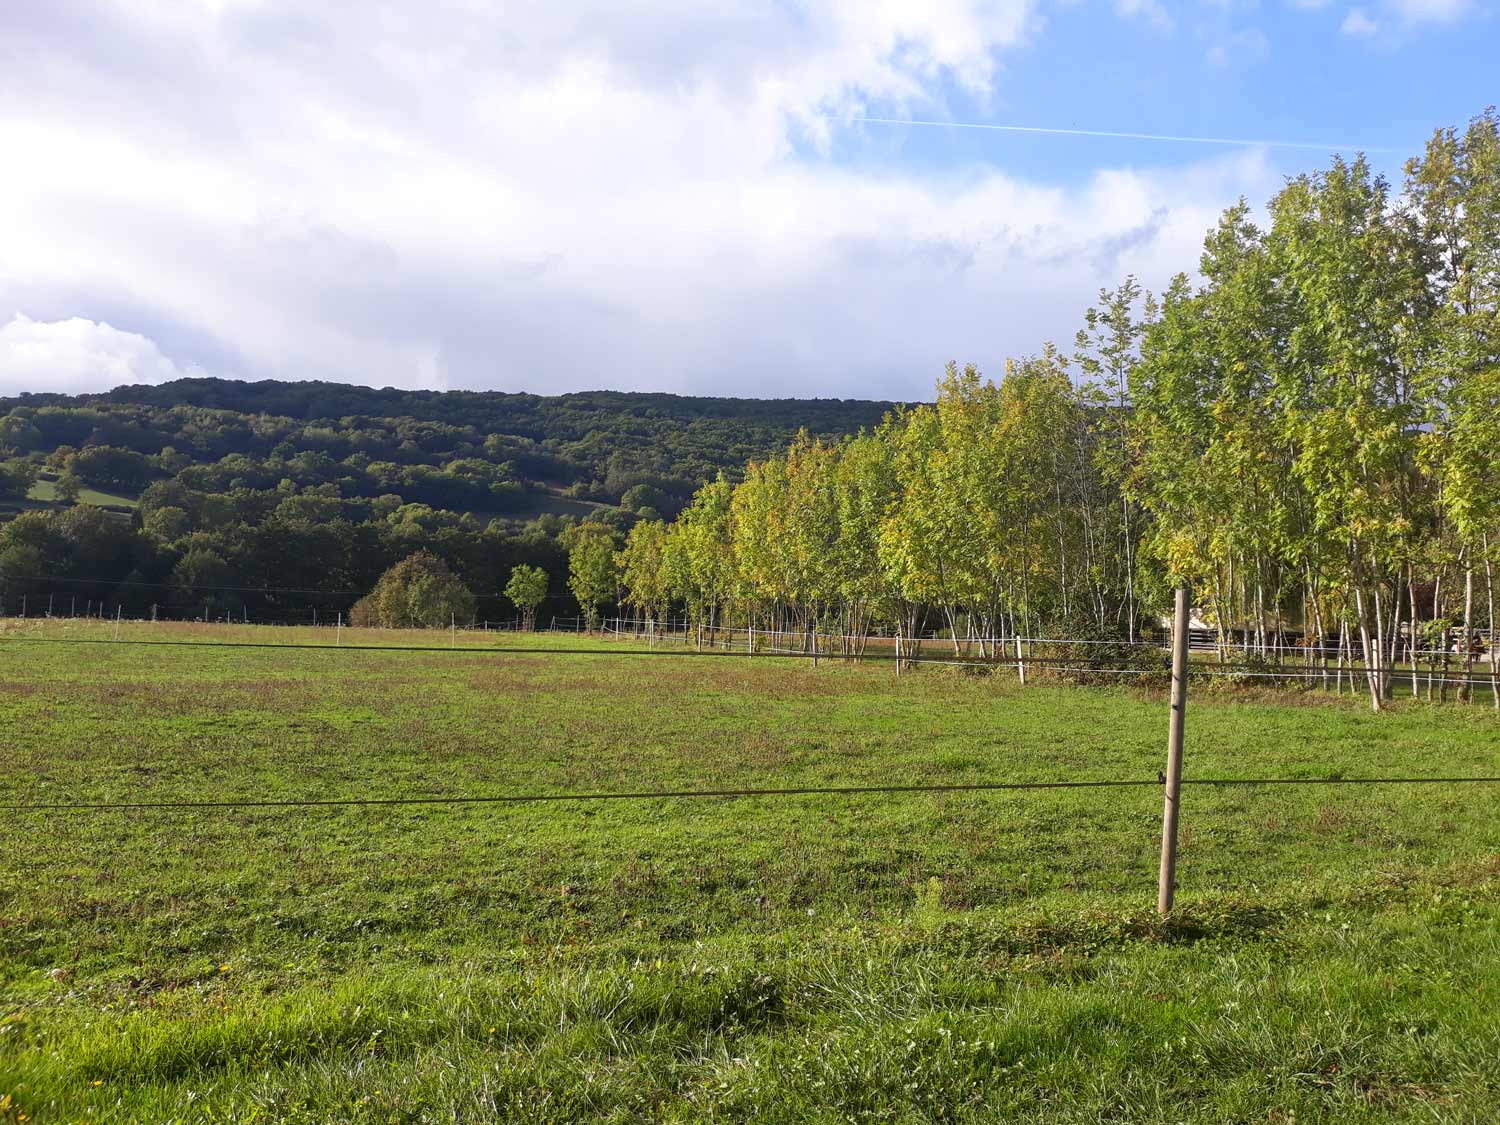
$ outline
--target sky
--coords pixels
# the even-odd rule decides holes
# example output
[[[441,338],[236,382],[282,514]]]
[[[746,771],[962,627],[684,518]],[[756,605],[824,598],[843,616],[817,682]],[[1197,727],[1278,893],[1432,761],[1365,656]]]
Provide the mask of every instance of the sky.
[[[1499,97],[1500,0],[1064,0],[539,0],[5,0],[0,5],[0,393],[82,391],[201,375],[553,393],[600,388],[764,397],[927,398],[949,359],[999,375],[1006,360],[1070,342],[1097,291],[1133,274],[1154,291],[1196,264],[1204,232],[1241,195],[1260,207],[1288,177],[1362,150],[1394,180],[1436,127],[1461,125]],[[1225,144],[968,127],[984,125],[1232,140]]]

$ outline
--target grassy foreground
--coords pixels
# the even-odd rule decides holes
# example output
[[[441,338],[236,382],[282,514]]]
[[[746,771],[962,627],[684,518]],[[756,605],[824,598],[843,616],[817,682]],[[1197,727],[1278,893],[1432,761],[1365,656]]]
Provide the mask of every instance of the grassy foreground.
[[[496,806],[175,810],[0,815],[0,1121],[874,1120],[1494,1120],[1500,1106],[1500,791],[1478,785],[1186,790],[1179,912],[1165,925],[1153,916],[1159,789]],[[531,638],[460,636],[452,653],[32,644],[34,636],[113,636],[110,623],[29,623],[0,635],[0,802],[4,803],[408,795],[1157,776],[1167,718],[1161,696],[1127,689],[1066,688],[931,668],[897,679],[889,666],[586,654],[572,638],[543,639],[558,655],[505,652]],[[1498,723],[1489,711],[1404,703],[1377,717],[1355,700],[1226,692],[1195,695],[1188,718],[1188,776],[1495,775]],[[307,642],[328,631],[126,624],[122,637]]]

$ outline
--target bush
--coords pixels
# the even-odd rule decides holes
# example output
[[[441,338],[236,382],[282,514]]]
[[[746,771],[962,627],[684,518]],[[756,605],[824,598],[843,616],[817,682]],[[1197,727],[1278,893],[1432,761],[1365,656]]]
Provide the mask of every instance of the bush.
[[[13,498],[25,498],[37,477],[36,467],[29,461],[19,458],[13,458],[0,463],[0,497]]]
[[[360,598],[351,608],[347,616],[347,624],[352,627],[363,628],[378,627],[380,623],[377,606],[373,594]]]
[[[443,560],[426,551],[419,551],[388,569],[378,581],[373,591],[350,611],[351,625],[376,625],[393,628],[427,628],[444,627],[455,621],[468,625],[474,618],[475,598]]]
[[[1034,646],[1032,657],[1048,663],[1039,663],[1034,670],[1038,674],[1076,684],[1119,684],[1149,686],[1162,686],[1170,683],[1170,654],[1155,646],[1129,642],[1120,636],[1095,630],[1079,630],[1067,638]]]
[[[147,457],[134,451],[107,446],[91,446],[80,451],[70,459],[69,468],[84,482],[97,488],[128,493],[140,493],[152,480],[154,469]]]

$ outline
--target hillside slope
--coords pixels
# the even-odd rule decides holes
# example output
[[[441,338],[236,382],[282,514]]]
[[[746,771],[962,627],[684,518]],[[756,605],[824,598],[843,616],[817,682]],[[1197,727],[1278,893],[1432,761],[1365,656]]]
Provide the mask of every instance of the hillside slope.
[[[573,612],[559,535],[569,520],[600,519],[622,534],[639,518],[672,517],[705,480],[742,474],[746,462],[784,448],[801,429],[828,440],[877,425],[896,403],[835,400],[757,400],[607,392],[546,396],[496,392],[383,390],[331,384],[192,379],[81,396],[42,394],[0,400],[0,613],[46,604],[123,605],[125,613],[254,616],[267,620],[302,620],[346,610],[386,567],[420,549],[440,554],[481,598],[480,615],[500,618],[514,610],[497,593],[518,563],[542,566],[552,579],[551,612]]]

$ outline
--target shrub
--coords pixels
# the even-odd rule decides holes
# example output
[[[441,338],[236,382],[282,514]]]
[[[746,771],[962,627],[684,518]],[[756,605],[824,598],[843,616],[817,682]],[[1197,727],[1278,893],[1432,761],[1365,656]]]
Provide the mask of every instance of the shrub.
[[[37,474],[35,465],[19,457],[0,462],[0,497],[24,498],[36,480]]]
[[[352,627],[363,628],[376,627],[380,624],[378,612],[373,594],[362,597],[354,603],[347,616],[347,623]]]
[[[474,618],[475,598],[443,560],[426,551],[419,551],[391,567],[383,574],[370,594],[351,610],[351,624],[371,624],[394,628],[430,628],[446,626],[453,621],[469,624]],[[368,615],[374,620],[356,621],[356,613],[361,617]]]
[[[1036,674],[1080,684],[1113,684],[1158,686],[1170,683],[1170,654],[1155,646],[1132,643],[1121,637],[1095,631],[1080,630],[1066,639],[1038,644],[1030,655],[1044,662],[1034,666]]]

